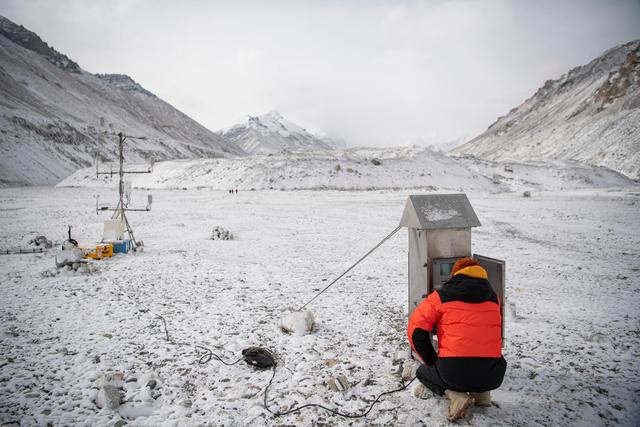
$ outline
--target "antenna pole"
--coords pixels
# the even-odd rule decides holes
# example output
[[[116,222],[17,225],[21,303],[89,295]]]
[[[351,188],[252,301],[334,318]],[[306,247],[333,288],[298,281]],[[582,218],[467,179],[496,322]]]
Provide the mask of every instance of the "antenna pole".
[[[132,229],[125,214],[124,193],[124,144],[126,137],[122,132],[118,132],[118,144],[119,166],[119,201],[113,216],[112,218],[122,220],[125,225],[125,229],[132,241],[135,249],[138,244],[135,239]]]
[[[118,172],[119,178],[119,182],[118,186],[119,196],[117,206],[114,208],[107,206],[99,206],[96,198],[96,212],[105,210],[109,211],[113,211],[112,219],[119,219],[124,222],[126,232],[129,236],[133,244],[134,252],[138,246],[138,242],[136,241],[131,227],[126,216],[126,211],[150,211],[151,203],[151,197],[148,198],[149,202],[145,209],[136,209],[128,208],[128,201],[125,205],[125,186],[124,175],[127,173],[152,173],[153,165],[146,171],[125,171],[124,166],[124,143],[127,139],[127,137],[135,139],[146,139],[146,137],[127,136],[120,132],[118,134],[118,148],[119,168]],[[113,176],[114,173],[112,164],[110,172],[100,172],[98,166],[96,166],[96,175],[106,174]]]
[[[120,219],[125,220],[124,205],[124,160],[123,147],[125,138],[122,132],[119,132],[118,135],[119,141],[118,139],[119,161],[119,203],[120,209],[119,216],[120,214]]]

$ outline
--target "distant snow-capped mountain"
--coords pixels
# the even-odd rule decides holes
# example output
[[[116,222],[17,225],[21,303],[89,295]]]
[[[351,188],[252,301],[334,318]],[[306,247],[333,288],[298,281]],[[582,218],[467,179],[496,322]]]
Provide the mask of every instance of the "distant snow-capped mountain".
[[[141,162],[153,157],[158,160],[245,155],[242,149],[226,141],[145,89],[128,76],[120,74],[104,74],[94,75],[85,71],[76,63],[50,46],[34,33],[0,16],[0,151],[0,185],[54,184],[78,169],[90,165],[96,156],[104,160],[115,159],[116,133],[120,131],[130,135],[144,136],[147,140],[130,140],[126,147],[126,161]]]
[[[622,173],[636,180],[640,179],[640,39],[611,49],[588,64],[573,69],[557,80],[549,80],[530,98],[494,123],[481,135],[451,152],[454,156],[472,155],[484,159],[496,161],[524,161],[571,160],[598,166],[604,166]]]
[[[317,132],[314,136],[329,146],[333,149],[340,150],[348,149],[348,145],[345,139],[341,138],[342,137],[331,136],[324,132]]]
[[[308,150],[329,150],[339,147],[340,143],[325,136],[319,136],[312,134],[305,129],[287,120],[277,111],[272,111],[266,114],[258,116],[248,116],[240,122],[228,128],[218,131],[217,134],[239,147],[250,154],[273,154],[287,151]]]

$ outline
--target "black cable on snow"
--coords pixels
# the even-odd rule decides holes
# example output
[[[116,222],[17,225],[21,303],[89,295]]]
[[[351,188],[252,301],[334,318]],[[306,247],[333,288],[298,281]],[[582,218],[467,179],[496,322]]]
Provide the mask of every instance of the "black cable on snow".
[[[275,377],[277,364],[276,366],[274,363],[272,376],[264,390],[264,396],[263,403],[268,412],[275,416],[282,416],[301,411],[306,408],[316,407],[327,411],[335,415],[342,417],[354,419],[357,418],[362,418],[368,415],[383,396],[391,394],[405,390],[407,388],[415,381],[416,377],[401,387],[400,388],[384,392],[378,395],[370,405],[364,412],[357,414],[343,413],[331,408],[325,406],[321,404],[310,403],[281,412],[270,409],[267,402],[268,398],[267,393]]]

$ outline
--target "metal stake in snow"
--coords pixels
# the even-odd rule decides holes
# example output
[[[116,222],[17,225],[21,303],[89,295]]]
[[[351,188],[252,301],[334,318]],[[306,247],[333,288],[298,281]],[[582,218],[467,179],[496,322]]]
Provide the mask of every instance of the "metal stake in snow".
[[[134,251],[139,245],[134,238],[133,231],[124,212],[128,211],[150,211],[152,202],[152,195],[148,194],[148,200],[146,208],[129,208],[128,205],[130,197],[130,187],[125,191],[124,174],[140,174],[151,173],[154,165],[153,158],[147,171],[124,171],[124,143],[128,138],[133,139],[146,140],[146,137],[125,136],[122,132],[117,133],[118,139],[119,169],[118,173],[119,177],[119,201],[115,208],[104,205],[100,207],[96,198],[96,214],[100,211],[114,211],[111,219],[119,219],[124,223],[125,229],[134,245],[133,247]],[[96,162],[96,178],[100,175],[114,175],[114,171],[104,172],[99,171],[97,160]]]
[[[302,310],[330,287],[341,279],[345,275],[366,258],[373,252],[402,228],[402,226],[399,226],[389,234],[357,261],[335,279],[333,281],[297,310],[298,311]]]

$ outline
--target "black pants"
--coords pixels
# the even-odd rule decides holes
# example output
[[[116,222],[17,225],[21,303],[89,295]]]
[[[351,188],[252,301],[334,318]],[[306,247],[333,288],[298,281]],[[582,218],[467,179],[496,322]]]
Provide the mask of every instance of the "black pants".
[[[463,392],[482,392],[497,389],[502,383],[505,373],[507,364],[503,357],[495,358],[469,357],[447,357],[439,358],[432,365],[421,365],[416,372],[417,378],[428,388],[441,397],[446,389]]]
[[[426,365],[422,364],[416,372],[416,376],[420,382],[428,388],[435,394],[440,396],[444,396],[445,390],[450,387],[445,383],[441,377],[435,364],[430,365]]]

